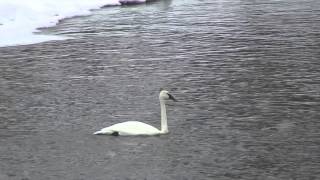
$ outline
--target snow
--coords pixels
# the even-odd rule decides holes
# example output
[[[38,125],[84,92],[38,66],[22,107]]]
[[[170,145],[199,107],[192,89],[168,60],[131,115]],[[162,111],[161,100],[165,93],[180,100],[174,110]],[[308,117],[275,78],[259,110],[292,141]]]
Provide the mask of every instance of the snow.
[[[46,35],[33,34],[38,31],[37,28],[54,26],[62,19],[75,16],[84,15],[90,15],[92,9],[97,9],[107,5],[121,5],[120,0],[24,0],[26,1],[18,0],[0,0],[0,47],[37,43],[52,40],[62,40],[69,37]]]

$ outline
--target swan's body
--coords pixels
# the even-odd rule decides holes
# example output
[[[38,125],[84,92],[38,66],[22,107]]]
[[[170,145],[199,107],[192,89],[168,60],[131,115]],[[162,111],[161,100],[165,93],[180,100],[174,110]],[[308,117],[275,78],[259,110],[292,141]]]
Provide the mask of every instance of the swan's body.
[[[115,124],[111,126],[101,129],[101,130],[94,133],[96,135],[106,134],[109,135],[156,135],[165,134],[169,132],[168,130],[167,121],[166,110],[165,101],[169,99],[176,101],[173,97],[173,96],[169,94],[167,90],[162,90],[160,93],[159,97],[161,110],[161,130],[158,129],[152,126],[142,122],[136,121],[129,121],[121,123]]]
[[[161,134],[161,131],[160,131],[156,128],[150,125],[137,121],[128,121],[126,122],[120,123],[104,128],[99,131],[98,131],[93,134],[101,134],[120,135],[154,135]]]

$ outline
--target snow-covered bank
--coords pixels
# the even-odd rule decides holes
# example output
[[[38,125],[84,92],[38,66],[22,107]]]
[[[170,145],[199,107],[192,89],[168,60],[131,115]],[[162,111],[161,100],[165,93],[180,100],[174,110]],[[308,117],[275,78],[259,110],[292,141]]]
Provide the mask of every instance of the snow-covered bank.
[[[37,32],[37,28],[55,26],[59,20],[70,17],[81,15],[89,15],[92,9],[97,9],[103,6],[110,5],[121,5],[125,0],[57,0],[29,0],[25,1],[17,0],[0,0],[0,47],[7,46],[27,44],[37,43],[50,40],[56,40],[65,39],[65,37],[46,35],[38,35],[33,32]],[[146,0],[136,0],[143,3]]]

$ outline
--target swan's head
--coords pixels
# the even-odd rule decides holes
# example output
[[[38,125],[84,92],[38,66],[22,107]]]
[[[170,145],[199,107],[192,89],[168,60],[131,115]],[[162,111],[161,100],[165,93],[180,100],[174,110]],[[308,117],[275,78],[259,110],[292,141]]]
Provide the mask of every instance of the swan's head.
[[[166,90],[162,90],[161,88],[159,96],[160,101],[161,100],[169,100],[178,101]]]

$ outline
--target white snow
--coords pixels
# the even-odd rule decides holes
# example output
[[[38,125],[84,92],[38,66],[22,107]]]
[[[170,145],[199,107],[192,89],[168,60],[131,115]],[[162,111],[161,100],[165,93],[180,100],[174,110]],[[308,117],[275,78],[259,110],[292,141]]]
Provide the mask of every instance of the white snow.
[[[99,8],[106,5],[120,5],[119,0],[0,0],[0,47],[27,44],[37,43],[52,40],[57,40],[66,39],[67,37],[47,35],[34,34],[34,32],[37,32],[37,28],[44,27],[48,27],[56,25],[58,21],[64,18],[76,16],[81,15],[88,15],[92,12],[90,10]]]

